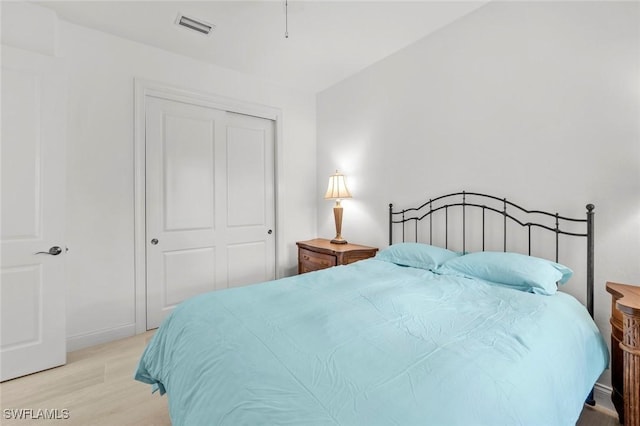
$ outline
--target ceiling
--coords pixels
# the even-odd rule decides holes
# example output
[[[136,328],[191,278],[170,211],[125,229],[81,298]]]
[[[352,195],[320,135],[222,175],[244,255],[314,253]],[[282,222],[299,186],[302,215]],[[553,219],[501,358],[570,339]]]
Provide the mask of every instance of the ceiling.
[[[289,0],[285,15],[285,0],[237,1],[38,1],[34,3],[55,10],[61,19],[248,74],[278,84],[315,93],[336,83],[486,4],[490,0],[466,1],[449,0],[445,1],[303,1]],[[179,13],[214,24],[217,28],[208,36],[187,30],[174,24]],[[285,38],[286,21],[289,37]]]

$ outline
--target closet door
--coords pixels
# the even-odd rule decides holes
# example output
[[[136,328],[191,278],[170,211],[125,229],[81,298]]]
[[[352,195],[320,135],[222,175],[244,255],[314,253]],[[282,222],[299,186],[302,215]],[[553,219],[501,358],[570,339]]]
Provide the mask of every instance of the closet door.
[[[274,198],[274,134],[272,121],[227,112],[204,106],[150,97],[146,99],[146,209],[147,329],[156,328],[175,306],[186,299],[205,292],[273,279],[275,275]]]
[[[227,268],[227,276],[220,274],[219,281],[225,287],[233,287],[275,279],[275,239],[273,234],[275,221],[274,140],[274,121],[239,114],[227,113],[225,143],[226,170],[222,179],[224,185],[219,188],[220,204],[226,206],[226,213],[219,215],[218,229],[223,231],[226,248],[222,262]]]

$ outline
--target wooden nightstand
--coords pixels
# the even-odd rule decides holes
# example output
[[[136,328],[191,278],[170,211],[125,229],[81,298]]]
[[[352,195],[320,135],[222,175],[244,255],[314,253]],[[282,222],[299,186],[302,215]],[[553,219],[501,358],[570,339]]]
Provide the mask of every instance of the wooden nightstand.
[[[298,250],[298,274],[327,268],[339,265],[344,265],[375,256],[378,249],[373,247],[358,245],[349,243],[345,244],[332,244],[328,239],[313,239],[313,240],[297,242]]]
[[[640,426],[640,286],[636,286],[607,282],[606,289],[612,296],[612,313],[610,321],[612,327],[611,346],[612,401],[618,413],[620,422],[627,426]]]

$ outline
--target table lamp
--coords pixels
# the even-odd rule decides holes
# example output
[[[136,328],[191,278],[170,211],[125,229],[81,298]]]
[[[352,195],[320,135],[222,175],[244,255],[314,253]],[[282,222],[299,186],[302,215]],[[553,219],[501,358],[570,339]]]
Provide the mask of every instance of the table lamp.
[[[324,199],[335,199],[337,204],[333,207],[336,231],[336,237],[330,242],[334,244],[345,244],[348,242],[342,237],[341,233],[343,209],[340,203],[341,199],[350,198],[352,197],[348,190],[345,183],[345,177],[337,171],[332,175],[330,177],[328,187]]]

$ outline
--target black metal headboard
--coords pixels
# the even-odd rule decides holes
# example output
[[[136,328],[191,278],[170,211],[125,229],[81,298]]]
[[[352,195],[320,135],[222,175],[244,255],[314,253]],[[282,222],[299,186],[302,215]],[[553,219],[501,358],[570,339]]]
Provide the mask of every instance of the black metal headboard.
[[[413,222],[413,232],[417,243],[419,232],[418,224],[427,218],[428,226],[429,244],[433,244],[433,227],[435,214],[444,215],[444,245],[447,249],[449,245],[449,224],[454,220],[459,220],[458,224],[462,225],[461,235],[462,243],[462,251],[466,253],[467,243],[467,214],[472,210],[481,210],[481,220],[482,250],[485,251],[486,221],[487,215],[499,215],[502,223],[502,250],[507,251],[507,223],[513,223],[528,229],[528,254],[531,255],[532,245],[532,228],[538,228],[555,233],[555,261],[558,262],[559,252],[559,236],[564,235],[578,237],[586,237],[587,247],[587,293],[586,306],[591,316],[594,315],[593,299],[594,283],[594,204],[586,204],[586,217],[580,218],[565,217],[558,214],[537,210],[528,210],[503,198],[479,193],[462,191],[430,199],[418,207],[394,211],[393,204],[389,204],[389,245],[393,244],[394,240],[393,235],[394,225],[402,224],[402,237],[401,241],[405,241],[407,224]],[[454,210],[458,212],[458,217],[451,214]],[[575,231],[575,226],[581,229]]]

